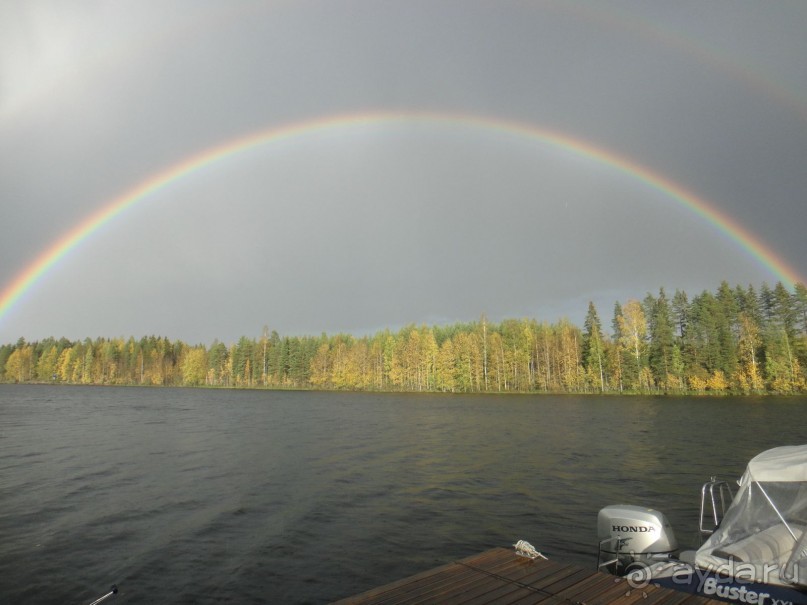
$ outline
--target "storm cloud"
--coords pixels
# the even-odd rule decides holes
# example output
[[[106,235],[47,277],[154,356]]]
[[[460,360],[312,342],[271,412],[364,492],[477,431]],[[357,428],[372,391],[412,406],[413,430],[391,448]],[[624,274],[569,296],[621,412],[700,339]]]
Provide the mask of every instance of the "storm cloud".
[[[720,284],[774,284],[786,269],[797,278],[807,274],[807,169],[807,9],[802,2],[753,3],[703,2],[206,2],[11,2],[0,4],[0,296],[66,233],[129,191],[195,155],[256,132],[344,116],[385,112],[467,117],[438,120],[399,119],[307,130],[216,161],[144,197],[73,247],[0,315],[0,341],[158,334],[195,343],[259,335],[264,325],[283,334],[364,333],[401,325],[523,317],[581,320],[591,299],[606,318],[614,303],[663,288],[697,293]],[[770,268],[748,247],[671,195],[610,163],[528,134],[528,128],[553,132],[644,168],[691,193],[748,234],[776,262]],[[484,120],[523,125],[524,133],[479,126]]]

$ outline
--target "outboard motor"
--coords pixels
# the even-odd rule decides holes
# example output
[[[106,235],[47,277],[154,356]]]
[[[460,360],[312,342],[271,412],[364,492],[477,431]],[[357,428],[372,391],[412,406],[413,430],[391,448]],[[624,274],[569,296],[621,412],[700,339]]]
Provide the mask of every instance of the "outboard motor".
[[[656,510],[632,505],[612,505],[601,509],[598,515],[598,537],[599,541],[598,568],[604,568],[608,571],[617,575],[623,575],[638,568],[642,568],[661,560],[667,560],[677,554],[678,545],[670,524],[664,514]]]

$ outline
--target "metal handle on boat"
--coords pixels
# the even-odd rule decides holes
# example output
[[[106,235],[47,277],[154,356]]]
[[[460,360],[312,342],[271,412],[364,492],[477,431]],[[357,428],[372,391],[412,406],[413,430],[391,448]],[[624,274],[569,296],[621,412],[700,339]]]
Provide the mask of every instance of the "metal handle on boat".
[[[599,569],[613,565],[614,567],[614,574],[617,575],[618,565],[620,560],[619,556],[625,543],[624,539],[618,537],[602,539],[598,544],[597,565],[597,569]],[[613,544],[614,554],[614,558],[610,559],[606,561],[602,561],[603,548],[607,543]]]
[[[711,535],[719,525],[725,514],[726,509],[733,499],[733,492],[728,482],[723,480],[719,480],[713,475],[711,479],[702,486],[699,529],[702,535]],[[707,498],[711,506],[711,512],[710,516],[714,526],[711,529],[703,527],[706,516],[706,508]]]
[[[112,585],[109,592],[89,604],[92,605],[97,605],[101,603],[112,596],[118,593],[118,589],[116,585]]]

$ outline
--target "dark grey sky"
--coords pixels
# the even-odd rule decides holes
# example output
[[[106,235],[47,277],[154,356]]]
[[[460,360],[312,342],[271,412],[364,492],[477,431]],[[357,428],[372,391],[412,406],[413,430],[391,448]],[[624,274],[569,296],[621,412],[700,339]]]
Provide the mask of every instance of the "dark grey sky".
[[[340,115],[379,111],[437,112],[511,121],[557,132],[635,162],[687,189],[741,226],[800,276],[807,274],[807,5],[800,1],[768,3],[727,1],[633,2],[322,1],[318,2],[47,2],[26,0],[0,2],[0,297],[58,238],[126,192],[194,154],[256,131]],[[522,317],[580,322],[591,299],[608,325],[614,304],[663,288],[697,293],[720,283],[773,284],[779,277],[740,245],[682,204],[608,165],[535,140],[466,123],[404,120],[320,131],[262,146],[205,168],[140,201],[75,247],[0,315],[0,342],[57,336],[72,338],[158,334],[197,343],[259,335],[264,324],[284,334],[361,333],[408,324]]]

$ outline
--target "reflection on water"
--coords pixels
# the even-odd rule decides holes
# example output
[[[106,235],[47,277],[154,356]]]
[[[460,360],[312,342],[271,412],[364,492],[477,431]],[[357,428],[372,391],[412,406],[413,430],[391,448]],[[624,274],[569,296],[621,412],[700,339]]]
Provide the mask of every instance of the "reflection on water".
[[[522,537],[556,558],[593,566],[597,510],[606,504],[629,503],[659,508],[668,515],[681,542],[695,543],[699,486],[712,474],[737,478],[749,457],[771,446],[807,442],[800,418],[804,401],[779,399],[733,400],[550,396],[463,396],[15,386],[5,384],[0,391],[0,602],[88,602],[115,582],[128,602],[326,602],[494,546],[508,546]]]

